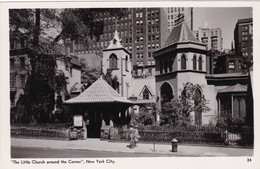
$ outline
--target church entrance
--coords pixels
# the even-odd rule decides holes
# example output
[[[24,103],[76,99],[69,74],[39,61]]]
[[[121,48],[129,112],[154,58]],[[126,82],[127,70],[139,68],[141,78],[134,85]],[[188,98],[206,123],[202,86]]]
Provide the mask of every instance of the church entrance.
[[[161,101],[161,107],[162,107],[167,103],[169,102],[174,98],[173,93],[173,92],[172,88],[169,83],[165,82],[161,87],[160,95]]]

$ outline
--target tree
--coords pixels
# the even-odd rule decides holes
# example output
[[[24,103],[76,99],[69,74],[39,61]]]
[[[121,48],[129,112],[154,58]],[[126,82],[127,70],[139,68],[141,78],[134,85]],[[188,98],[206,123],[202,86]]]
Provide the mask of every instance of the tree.
[[[167,103],[162,106],[162,110],[160,113],[161,125],[180,126],[186,126],[191,125],[191,115],[190,117],[191,112],[199,111],[202,112],[206,112],[210,110],[211,109],[207,106],[208,102],[207,100],[206,100],[204,95],[200,98],[196,98],[194,94],[196,89],[200,88],[200,86],[198,85],[194,85],[191,83],[186,83],[181,91],[181,96],[180,94],[179,98]]]
[[[88,67],[86,62],[84,58],[82,58],[80,59],[81,67],[81,83],[86,84],[88,85],[86,86],[89,86],[97,80],[101,75],[101,71],[100,69],[102,68],[90,68]]]
[[[53,110],[55,102],[54,99],[55,91],[63,88],[62,86],[58,87],[55,80],[56,70],[56,60],[57,58],[66,60],[67,52],[66,54],[64,48],[57,43],[58,41],[68,39],[77,41],[87,45],[87,40],[95,38],[98,40],[103,31],[104,25],[103,21],[96,19],[98,15],[105,12],[113,16],[119,17],[122,16],[125,9],[114,8],[109,9],[105,8],[93,8],[89,9],[9,9],[9,25],[11,31],[20,32],[28,39],[28,51],[30,62],[30,69],[27,82],[26,81],[25,91],[27,106],[27,114],[32,115],[28,122],[43,123],[48,122],[51,110]],[[55,36],[51,37],[48,33],[51,28],[60,29],[62,30]]]
[[[150,105],[148,105],[140,106],[139,111],[139,113],[135,114],[132,115],[131,120],[135,125],[138,124],[140,126],[155,125],[156,123],[156,105],[154,104]]]
[[[118,91],[119,87],[118,77],[116,76],[112,76],[112,72],[111,71],[107,71],[105,75],[103,77],[106,82],[111,86],[112,86],[112,88]]]

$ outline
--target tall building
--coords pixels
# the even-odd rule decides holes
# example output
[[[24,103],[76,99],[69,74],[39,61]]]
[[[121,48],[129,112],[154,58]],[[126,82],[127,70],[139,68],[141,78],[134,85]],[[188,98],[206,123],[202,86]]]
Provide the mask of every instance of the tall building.
[[[247,58],[252,59],[253,55],[253,22],[252,18],[248,18],[246,19],[239,19],[236,25],[234,32],[235,50],[236,54],[241,55],[242,55],[245,57],[249,57]]]
[[[166,8],[128,8],[127,11],[127,15],[119,20],[107,14],[98,15],[96,20],[103,20],[105,25],[103,34],[97,42],[97,40],[93,40],[88,44],[88,48],[85,48],[83,44],[74,44],[75,49],[71,50],[77,54],[88,53],[95,53],[102,56],[102,50],[108,47],[109,41],[113,38],[115,30],[117,30],[119,35],[122,39],[122,43],[127,50],[131,53],[130,59],[134,68],[133,75],[137,76],[141,76],[145,69],[147,75],[152,75],[154,71],[153,70],[155,63],[152,53],[157,49],[164,44],[168,35],[168,29],[166,13]]]
[[[222,30],[219,28],[209,28],[208,24],[204,24],[203,27],[202,27],[197,30],[193,31],[193,35],[194,35],[196,39],[202,43],[207,45],[207,50],[216,50],[221,51],[223,47],[223,45]]]
[[[183,18],[190,29],[191,30],[193,30],[193,8],[191,7],[187,8],[181,7],[168,7],[167,10],[168,27],[168,29],[169,33],[174,26],[175,26],[177,19],[175,18],[180,18],[176,16],[181,15],[182,15]]]

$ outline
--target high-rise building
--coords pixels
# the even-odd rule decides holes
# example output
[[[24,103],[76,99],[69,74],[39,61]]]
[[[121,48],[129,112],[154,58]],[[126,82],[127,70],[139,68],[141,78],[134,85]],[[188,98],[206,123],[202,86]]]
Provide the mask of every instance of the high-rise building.
[[[102,56],[102,50],[108,47],[109,41],[113,38],[115,30],[117,30],[120,37],[124,46],[131,54],[131,58],[134,71],[132,75],[141,76],[145,69],[148,76],[153,74],[152,68],[155,64],[154,58],[152,57],[152,53],[157,49],[164,44],[168,35],[168,29],[166,13],[166,8],[128,8],[127,11],[127,16],[123,17],[119,20],[107,14],[104,14],[97,16],[98,20],[103,20],[105,25],[103,34],[97,42],[97,40],[93,40],[88,44],[88,48],[85,48],[83,44],[75,44],[75,49],[73,49],[74,52],[79,54],[86,53],[95,53]]]
[[[167,10],[168,27],[168,29],[169,33],[171,30],[175,25],[178,20],[177,18],[182,18],[178,16],[182,15],[183,19],[186,23],[190,29],[191,30],[193,30],[193,8],[191,7],[168,7]]]
[[[241,55],[242,55],[245,57],[249,57],[247,58],[252,59],[253,55],[253,22],[252,18],[248,18],[246,19],[239,19],[236,25],[234,32],[235,50],[236,54]]]
[[[206,45],[207,45],[207,50],[216,50],[221,51],[223,47],[222,30],[219,28],[209,28],[208,24],[204,24],[203,27],[202,27],[197,30],[193,31],[193,34],[197,40]]]

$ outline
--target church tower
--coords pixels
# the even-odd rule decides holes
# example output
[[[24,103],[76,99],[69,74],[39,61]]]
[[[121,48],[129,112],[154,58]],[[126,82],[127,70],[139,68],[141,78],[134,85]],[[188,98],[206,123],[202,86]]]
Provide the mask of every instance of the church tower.
[[[203,87],[207,85],[205,76],[206,72],[206,46],[196,40],[187,24],[181,19],[183,18],[178,18],[176,24],[173,28],[164,46],[158,50],[154,53],[156,74],[155,78],[156,80],[156,87],[157,103],[160,108],[166,103],[170,101],[179,97],[184,86],[184,84],[189,83],[202,86],[201,89],[196,90],[195,95],[199,95],[194,97],[200,97],[204,94]],[[195,111],[195,120],[201,123],[202,119],[202,115],[200,111],[197,115]]]
[[[112,76],[113,77],[117,76],[118,80],[117,90],[120,95],[127,98],[129,97],[130,88],[132,84],[132,76],[131,72],[132,68],[130,60],[130,53],[124,48],[122,44],[122,40],[119,37],[117,30],[116,30],[113,38],[110,42],[108,47],[107,48],[103,50],[102,69],[103,73],[105,74],[109,71],[111,72]]]

